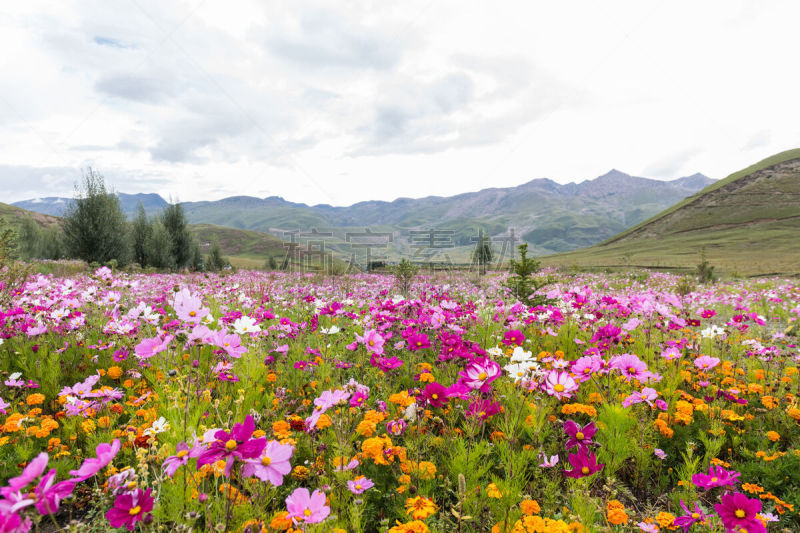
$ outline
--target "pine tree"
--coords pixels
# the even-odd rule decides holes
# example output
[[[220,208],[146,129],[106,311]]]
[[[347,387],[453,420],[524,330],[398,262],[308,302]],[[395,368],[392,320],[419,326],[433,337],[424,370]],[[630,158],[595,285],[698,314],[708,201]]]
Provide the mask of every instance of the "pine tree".
[[[193,240],[188,228],[188,226],[183,209],[180,203],[176,202],[175,204],[170,205],[165,208],[162,214],[161,221],[169,236],[170,242],[170,252],[172,259],[172,268],[181,269],[187,267],[192,266],[193,252]]]
[[[138,263],[143,268],[148,266],[147,259],[147,247],[152,231],[152,227],[148,222],[146,213],[143,205],[139,201],[137,216],[131,226],[131,241],[133,257],[134,262]]]
[[[81,183],[76,186],[75,197],[68,207],[63,219],[63,226],[65,242],[68,253],[72,256],[93,263],[107,263],[113,259],[120,265],[126,264],[129,258],[129,247],[127,222],[117,195],[106,190],[103,176],[89,168],[84,174]]]
[[[486,266],[492,262],[493,258],[493,253],[490,238],[482,228],[479,233],[479,236],[476,248],[473,253],[473,263],[480,265],[480,274],[483,275],[486,273]]]
[[[145,260],[147,265],[160,269],[169,269],[174,268],[173,259],[171,252],[171,243],[170,236],[166,229],[160,220],[154,220],[149,224],[150,228],[148,233],[147,244],[145,250]]]
[[[537,278],[533,275],[540,271],[541,263],[535,259],[527,257],[527,243],[523,243],[518,246],[520,256],[520,260],[511,259],[510,264],[510,268],[511,274],[504,284],[520,302],[532,307],[544,305],[548,305],[551,301],[543,295],[536,293],[542,288],[553,281],[549,278]]]
[[[211,247],[205,262],[205,267],[207,271],[218,272],[230,264],[228,260],[223,257],[220,245],[216,242],[214,242]]]

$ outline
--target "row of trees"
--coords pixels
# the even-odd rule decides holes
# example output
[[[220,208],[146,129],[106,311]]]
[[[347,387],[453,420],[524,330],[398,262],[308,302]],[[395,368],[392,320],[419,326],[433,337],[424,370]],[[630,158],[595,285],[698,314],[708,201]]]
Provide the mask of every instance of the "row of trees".
[[[126,218],[117,195],[106,189],[103,176],[89,168],[76,188],[75,197],[66,210],[61,224],[42,229],[34,219],[28,218],[23,221],[20,233],[20,245],[22,257],[31,258],[60,259],[66,257],[81,259],[89,263],[126,265],[132,262],[144,267],[174,270],[188,269],[217,271],[229,265],[223,257],[218,244],[213,245],[208,257],[202,257],[199,245],[190,233],[182,206],[178,203],[167,206],[159,216],[149,218],[140,202],[137,216],[130,224]]]

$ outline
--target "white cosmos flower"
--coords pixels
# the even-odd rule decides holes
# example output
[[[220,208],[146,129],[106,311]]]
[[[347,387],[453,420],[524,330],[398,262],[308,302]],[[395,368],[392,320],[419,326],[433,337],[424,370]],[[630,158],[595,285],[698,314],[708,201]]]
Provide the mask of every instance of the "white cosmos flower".
[[[326,334],[335,334],[339,332],[340,328],[334,325],[333,325],[329,328],[322,328],[320,329],[321,333]]]
[[[165,431],[169,429],[169,424],[163,416],[158,419],[154,421],[151,427],[143,431],[143,435],[156,435]]]
[[[252,318],[247,316],[243,316],[236,320],[233,325],[234,330],[236,334],[255,333],[261,331],[260,326],[256,325],[256,321]]]
[[[512,363],[517,362],[533,361],[533,357],[531,351],[526,351],[521,347],[517,345],[514,350],[510,359]]]
[[[722,335],[726,332],[720,327],[715,325],[711,325],[700,332],[700,333],[703,338],[707,338],[712,339],[720,335]]]
[[[515,383],[527,379],[533,370],[537,368],[537,364],[531,361],[532,362],[524,362],[506,365],[504,368],[510,377],[514,379]]]

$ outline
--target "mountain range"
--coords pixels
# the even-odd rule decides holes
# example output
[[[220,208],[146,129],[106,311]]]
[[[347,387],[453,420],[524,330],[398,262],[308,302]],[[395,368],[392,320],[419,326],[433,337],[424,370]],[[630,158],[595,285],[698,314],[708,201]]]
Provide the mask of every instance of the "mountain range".
[[[702,257],[723,272],[742,275],[799,273],[800,269],[800,148],[774,155],[718,181],[652,217],[594,246],[545,258],[545,263],[586,267],[602,267],[635,266],[666,269],[689,269],[700,263]]]
[[[630,228],[713,183],[711,178],[698,174],[667,181],[631,176],[615,169],[601,176],[578,183],[561,184],[549,179],[536,179],[515,187],[493,188],[446,197],[400,198],[393,201],[365,201],[345,207],[294,203],[275,196],[264,198],[236,196],[213,201],[182,202],[187,218],[191,224],[208,224],[271,233],[284,239],[290,231],[331,231],[339,244],[345,241],[347,231],[393,232],[393,250],[400,254],[413,246],[408,237],[408,230],[451,230],[454,257],[466,257],[480,229],[494,236],[506,234],[511,230],[531,244],[533,252],[540,255],[572,250],[598,243]],[[134,194],[118,193],[122,207],[129,217],[135,216],[140,201],[149,215],[154,215],[169,204],[158,194]],[[12,205],[28,210],[55,216],[62,215],[71,198],[46,197],[16,202]]]

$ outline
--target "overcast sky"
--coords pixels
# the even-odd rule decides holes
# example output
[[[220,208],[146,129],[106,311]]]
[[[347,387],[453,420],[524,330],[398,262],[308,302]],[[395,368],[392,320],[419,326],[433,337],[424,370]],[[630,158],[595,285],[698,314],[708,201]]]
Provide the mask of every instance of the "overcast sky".
[[[361,200],[453,194],[494,186],[511,186],[545,176],[562,183],[590,179],[615,168],[634,175],[668,179],[701,172],[717,179],[778,151],[800,146],[799,2],[752,0],[519,1],[419,0],[388,1],[109,0],[25,1],[0,3],[0,202],[44,196],[70,196],[81,168],[92,165],[120,192],[155,192],[185,200],[216,199],[230,195],[279,196],[297,202],[347,205]]]

